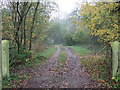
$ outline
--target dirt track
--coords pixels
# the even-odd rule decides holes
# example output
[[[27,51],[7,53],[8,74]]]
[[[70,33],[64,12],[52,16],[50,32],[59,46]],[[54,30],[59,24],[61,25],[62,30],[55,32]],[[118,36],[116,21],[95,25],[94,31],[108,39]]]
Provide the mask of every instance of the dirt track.
[[[29,84],[25,87],[30,88],[87,88],[98,87],[94,84],[97,84],[91,80],[88,73],[85,70],[85,69],[80,63],[77,57],[73,51],[69,48],[67,47],[63,47],[66,52],[67,57],[66,64],[63,65],[59,63],[58,62],[59,55],[61,51],[62,50],[60,46],[56,46],[57,50],[55,54],[51,56],[51,58],[43,65],[38,68],[37,68],[33,70],[32,71],[32,75],[31,75],[32,77],[28,80],[27,84]]]

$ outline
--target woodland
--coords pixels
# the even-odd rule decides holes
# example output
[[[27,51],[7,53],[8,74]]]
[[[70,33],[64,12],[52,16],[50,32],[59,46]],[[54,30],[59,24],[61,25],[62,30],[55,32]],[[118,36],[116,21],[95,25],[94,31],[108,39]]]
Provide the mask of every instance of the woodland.
[[[120,88],[120,71],[119,67],[120,63],[120,43],[119,44],[118,53],[118,74],[113,74],[113,57],[117,58],[117,56],[114,56],[114,49],[112,48],[113,42],[120,42],[120,18],[119,19],[120,13],[120,2],[101,2],[87,3],[87,2],[77,6],[65,19],[61,19],[57,17],[52,17],[52,13],[58,12],[59,5],[55,1],[51,0],[40,0],[37,2],[9,2],[4,6],[0,6],[0,10],[2,11],[2,18],[1,32],[2,40],[9,40],[9,69],[10,77],[2,77],[2,87],[5,88],[64,88]],[[55,76],[50,73],[49,68],[51,71],[52,69],[54,74],[59,73],[58,77],[55,83],[53,78]],[[76,73],[80,74],[79,78],[71,74]],[[75,63],[79,63],[83,66],[79,68]],[[42,77],[46,78],[48,80],[42,82]],[[66,81],[62,82],[63,79],[61,79],[62,75]],[[83,67],[86,69],[81,73],[80,72],[83,70]],[[72,68],[75,70],[72,72],[70,68]],[[90,80],[85,78],[84,77],[90,78]],[[66,69],[66,68],[68,68],[68,73]],[[46,72],[50,74],[48,76]],[[66,79],[69,77],[70,75],[70,79]],[[83,83],[79,82],[83,80]],[[69,74],[64,74],[64,72]],[[77,83],[74,85],[75,81]],[[61,76],[61,72],[63,73]],[[51,83],[47,82],[51,81]],[[84,85],[84,81],[86,82]]]

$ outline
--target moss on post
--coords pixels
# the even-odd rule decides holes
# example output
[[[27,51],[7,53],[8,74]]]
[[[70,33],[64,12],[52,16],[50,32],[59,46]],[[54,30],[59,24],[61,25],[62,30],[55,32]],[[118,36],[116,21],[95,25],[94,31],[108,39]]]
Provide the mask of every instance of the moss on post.
[[[2,43],[2,76],[4,77],[8,77],[9,75],[9,41],[7,40],[3,40]]]

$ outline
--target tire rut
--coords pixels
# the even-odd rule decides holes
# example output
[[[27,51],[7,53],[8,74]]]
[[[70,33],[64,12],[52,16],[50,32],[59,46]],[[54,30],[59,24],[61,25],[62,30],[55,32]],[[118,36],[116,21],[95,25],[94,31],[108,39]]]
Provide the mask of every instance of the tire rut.
[[[58,62],[59,57],[59,53],[60,54],[62,49],[61,48],[60,46],[56,46],[57,50],[55,54],[41,67],[38,68],[34,70],[32,70],[32,77],[28,80],[28,84],[27,88],[94,88],[98,86],[94,85],[95,82],[90,79],[89,75],[85,70],[84,66],[81,65],[78,58],[72,50],[73,49],[71,49],[67,47],[63,47],[66,53],[66,55],[67,59],[65,64],[63,65]],[[57,66],[59,66],[63,68],[58,71],[57,68],[58,70]]]
[[[90,88],[94,87],[94,82],[90,79],[89,74],[85,71],[85,67],[81,65],[79,60],[77,56],[75,54],[70,48],[64,47],[67,53],[67,60],[65,68],[66,66],[67,69],[67,71],[66,75],[63,76],[67,79],[65,80],[67,84],[68,82],[67,88]]]
[[[50,84],[56,83],[56,76],[53,75],[52,71],[55,71],[53,70],[58,63],[57,60],[59,56],[59,54],[61,51],[60,47],[59,46],[55,47],[57,48],[57,50],[55,54],[43,65],[41,65],[43,66],[36,69],[33,71],[31,72],[33,72],[32,76],[33,77],[29,79],[28,82],[28,87],[31,88],[43,88],[44,86],[44,88],[49,86],[50,88]]]

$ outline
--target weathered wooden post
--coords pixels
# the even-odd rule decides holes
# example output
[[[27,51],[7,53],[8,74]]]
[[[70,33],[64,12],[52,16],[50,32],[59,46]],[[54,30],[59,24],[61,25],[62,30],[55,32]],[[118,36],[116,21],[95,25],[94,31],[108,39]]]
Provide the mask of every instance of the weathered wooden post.
[[[2,43],[2,76],[5,77],[9,77],[9,41],[7,40],[3,40]]]
[[[120,55],[119,57],[120,53],[120,50],[119,52],[120,48],[120,42],[116,41],[115,42],[111,42],[112,50],[112,79],[114,79],[116,75],[117,76],[119,73],[120,75],[120,67],[119,69],[120,63]]]
[[[1,43],[1,38],[0,38],[0,90],[2,89],[2,43]],[[1,37],[1,36],[0,36]]]
[[[120,43],[119,41],[118,52],[118,75],[120,75]]]
[[[2,33],[1,29],[2,25],[2,20],[0,20],[0,90],[2,89]],[[0,8],[0,19],[2,19],[2,10]]]

